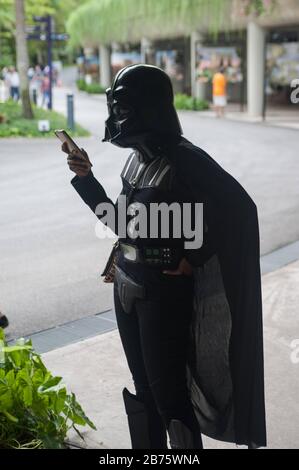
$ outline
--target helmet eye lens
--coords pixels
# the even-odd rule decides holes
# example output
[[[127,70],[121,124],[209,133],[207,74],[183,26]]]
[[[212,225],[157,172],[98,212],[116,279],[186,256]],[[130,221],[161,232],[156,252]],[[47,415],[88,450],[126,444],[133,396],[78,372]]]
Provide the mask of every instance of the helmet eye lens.
[[[112,106],[112,114],[115,116],[113,117],[122,118],[128,115],[130,111],[131,110],[127,108],[116,103]]]

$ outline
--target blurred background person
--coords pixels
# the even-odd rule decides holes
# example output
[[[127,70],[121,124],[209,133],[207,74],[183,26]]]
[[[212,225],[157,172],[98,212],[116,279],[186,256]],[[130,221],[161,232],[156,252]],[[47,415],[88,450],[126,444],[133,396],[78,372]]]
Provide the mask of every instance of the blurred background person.
[[[41,86],[42,98],[42,107],[48,107],[49,100],[50,96],[50,79],[49,74],[46,70],[46,68],[45,67],[44,74],[42,80]]]
[[[0,102],[2,102],[6,101],[7,97],[5,81],[4,82],[5,73],[5,69],[4,67],[1,71],[0,76]]]
[[[41,92],[43,78],[43,74],[40,65],[36,65],[34,68],[34,72],[30,81],[30,89],[31,95],[32,97],[35,93],[37,98],[37,103],[42,100],[41,99],[42,91]]]
[[[213,92],[213,105],[216,112],[217,117],[223,117],[225,112],[225,108],[227,103],[227,80],[224,73],[224,68],[220,67],[219,71],[214,74],[212,82]]]
[[[10,95],[13,100],[18,101],[19,101],[20,95],[20,82],[19,75],[15,67],[11,67],[11,72],[9,77],[10,87]]]
[[[27,73],[29,81],[31,81],[33,77],[35,72],[34,67],[31,66],[28,68],[28,72]]]
[[[7,100],[11,95],[10,91],[11,85],[10,79],[11,77],[11,67],[4,67],[2,71],[2,75],[4,83],[5,91],[5,100]]]

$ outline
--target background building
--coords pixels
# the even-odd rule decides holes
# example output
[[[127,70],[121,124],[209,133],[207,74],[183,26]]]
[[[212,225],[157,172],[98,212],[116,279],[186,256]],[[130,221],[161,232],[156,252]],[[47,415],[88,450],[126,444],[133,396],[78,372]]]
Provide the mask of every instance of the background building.
[[[228,80],[228,93],[230,102],[237,102],[242,106],[247,103],[247,109],[250,116],[257,119],[263,116],[267,103],[274,105],[292,105],[290,101],[290,86],[292,79],[299,77],[299,0],[265,0],[261,2],[246,0],[211,0],[207,1],[189,0],[144,0],[120,2],[116,0],[94,0],[81,7],[72,14],[68,23],[68,30],[74,45],[91,46],[98,49],[100,57],[100,82],[104,87],[109,84],[113,75],[121,65],[142,61],[160,66],[170,75],[176,92],[182,92],[206,99],[210,99],[212,75],[221,65],[225,68]]]

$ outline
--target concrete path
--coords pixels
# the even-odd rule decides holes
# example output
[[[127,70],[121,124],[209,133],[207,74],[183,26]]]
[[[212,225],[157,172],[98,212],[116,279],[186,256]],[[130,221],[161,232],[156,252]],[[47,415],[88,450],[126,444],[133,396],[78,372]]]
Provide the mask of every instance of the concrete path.
[[[265,352],[266,401],[268,436],[268,448],[299,448],[299,436],[298,432],[299,414],[298,400],[299,380],[299,329],[298,316],[299,294],[299,261],[263,277]],[[124,386],[134,391],[117,330],[44,354],[43,358],[52,372],[63,376],[68,387],[75,392],[87,414],[95,423],[98,428],[97,432],[85,430],[86,444],[92,448],[130,448],[126,417],[123,406],[121,392]],[[204,438],[204,448],[235,448],[236,446]]]

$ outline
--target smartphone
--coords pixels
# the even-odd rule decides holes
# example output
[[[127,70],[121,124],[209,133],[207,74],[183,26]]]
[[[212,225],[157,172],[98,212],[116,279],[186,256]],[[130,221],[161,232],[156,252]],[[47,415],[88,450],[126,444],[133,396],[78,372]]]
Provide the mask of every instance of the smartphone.
[[[67,143],[68,147],[70,151],[75,150],[81,153],[82,154],[81,150],[80,149],[74,141],[65,130],[61,129],[63,130],[55,130],[54,132],[55,134],[62,143],[68,142]]]

